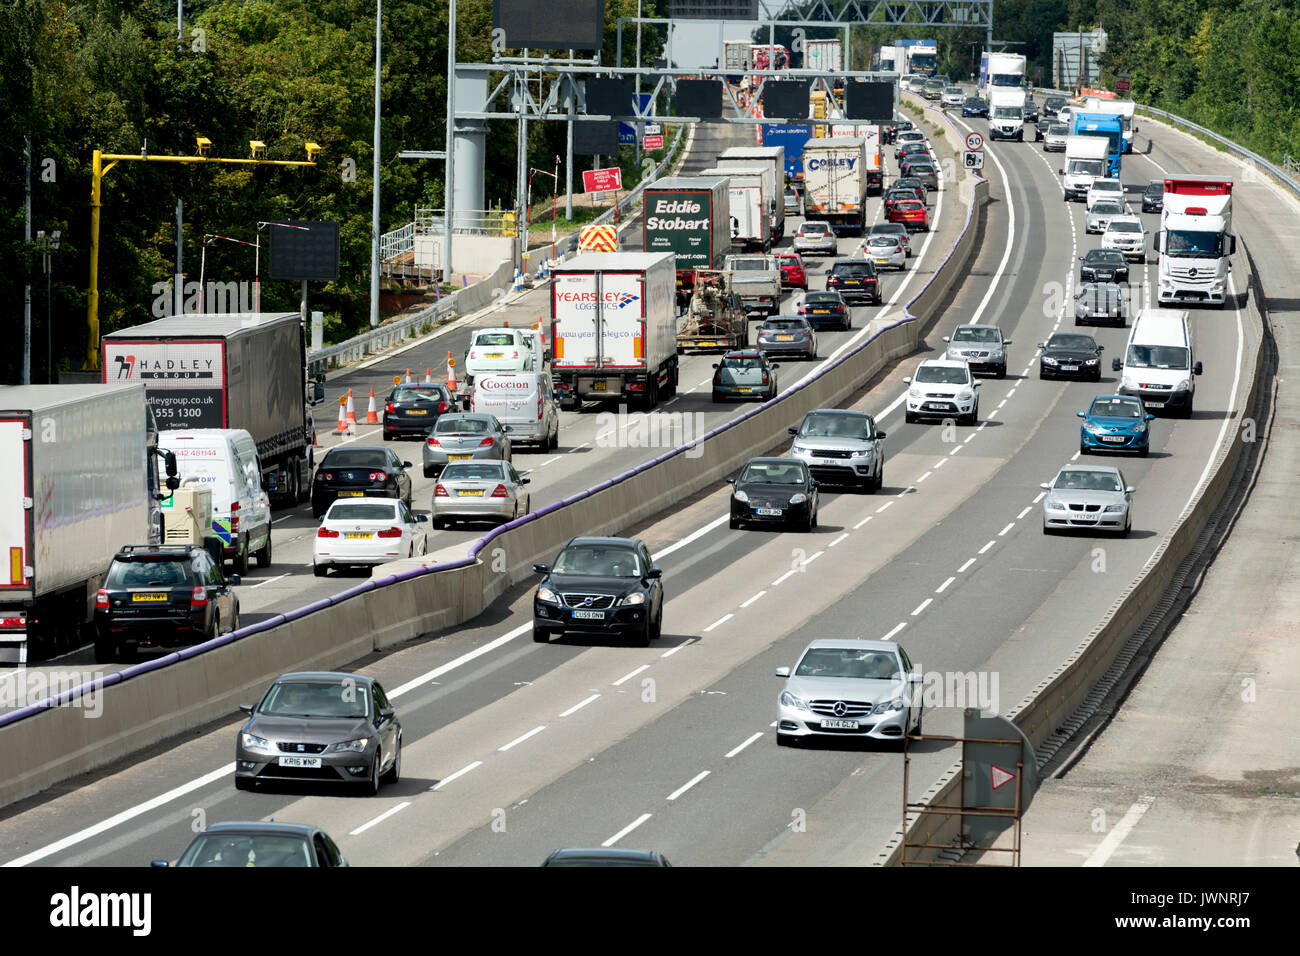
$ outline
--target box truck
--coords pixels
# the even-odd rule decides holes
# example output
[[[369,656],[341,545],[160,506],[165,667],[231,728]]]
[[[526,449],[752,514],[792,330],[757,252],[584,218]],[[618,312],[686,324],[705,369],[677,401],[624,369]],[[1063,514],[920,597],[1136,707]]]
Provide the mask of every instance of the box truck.
[[[766,193],[772,197],[770,205],[770,229],[773,243],[779,242],[785,235],[785,209],[783,199],[783,190],[785,178],[785,150],[781,145],[769,146],[742,146],[726,148],[718,157],[715,166],[724,170],[734,167],[751,167],[755,165],[767,165],[770,169],[770,176],[765,178]]]
[[[993,87],[989,95],[989,119],[990,139],[1012,139],[1023,142],[1024,132],[1024,108],[1027,92],[1022,88]]]
[[[1107,157],[1110,147],[1105,139],[1093,136],[1072,135],[1066,137],[1065,162],[1059,173],[1063,176],[1063,197],[1065,201],[1076,200],[1083,201],[1094,180],[1107,177]]]
[[[1108,178],[1119,178],[1121,171],[1121,159],[1123,151],[1123,130],[1121,118],[1118,114],[1098,113],[1090,113],[1082,111],[1072,111],[1070,121],[1072,134],[1078,136],[1094,136],[1104,140],[1108,147],[1106,155]]]
[[[804,147],[805,181],[806,191],[804,205],[806,219],[824,221],[844,226],[860,235],[864,231],[867,188],[868,184],[866,150],[866,142],[862,137],[810,140]]]
[[[102,370],[105,382],[143,382],[159,428],[234,428],[247,430],[256,442],[266,492],[287,504],[305,500],[310,491],[314,455],[311,404],[323,397],[323,384],[308,384],[304,329],[298,313],[234,313],[226,314],[183,314],[116,331],[103,338]]]
[[[671,177],[659,180],[645,188],[643,195],[643,250],[647,253],[673,253],[676,257],[676,298],[679,308],[689,303],[696,268],[720,268],[725,258],[731,251],[731,235],[728,180],[723,177]]]
[[[1023,89],[1027,57],[1017,54],[986,52],[982,54],[978,82],[978,88],[981,93],[999,89]]]
[[[832,138],[861,138],[865,140],[867,180],[869,193],[879,195],[883,190],[883,173],[881,149],[882,130],[880,126],[872,124],[841,124],[831,124],[829,132]]]
[[[843,69],[842,46],[842,41],[838,39],[805,39],[804,44],[802,69],[825,72],[838,72]]]
[[[728,180],[728,200],[730,219],[730,236],[733,250],[768,252],[774,242],[770,229],[771,177],[769,169],[764,166],[749,165],[725,168],[716,167],[704,170],[699,174],[704,177],[717,176]]]
[[[812,124],[761,124],[760,128],[764,148],[780,147],[784,152],[785,183],[802,183],[804,176],[802,153],[804,146],[812,137]]]
[[[662,396],[675,392],[678,382],[674,294],[676,263],[672,253],[635,252],[582,254],[556,267],[552,289],[552,369],[557,396],[563,408],[577,409],[584,400],[617,399],[650,410]]]
[[[1235,236],[1231,234],[1231,206],[1232,180],[1214,177],[1182,176],[1165,179],[1160,226],[1153,243],[1158,254],[1157,283],[1159,304],[1198,303],[1222,307],[1226,304],[1230,257],[1235,251]]]
[[[1135,114],[1135,103],[1131,100],[1119,100],[1096,97],[1089,97],[1085,100],[1083,111],[1090,114],[1110,114],[1119,116],[1121,122],[1123,141],[1123,153],[1132,153],[1133,139],[1136,128],[1133,122]]]

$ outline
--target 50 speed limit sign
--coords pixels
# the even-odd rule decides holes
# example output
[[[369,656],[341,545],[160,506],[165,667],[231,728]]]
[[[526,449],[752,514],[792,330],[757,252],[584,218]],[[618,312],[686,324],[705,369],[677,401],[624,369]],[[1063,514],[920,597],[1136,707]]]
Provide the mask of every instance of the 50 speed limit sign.
[[[966,149],[972,151],[978,151],[982,149],[984,142],[982,135],[977,132],[970,132],[966,138]]]

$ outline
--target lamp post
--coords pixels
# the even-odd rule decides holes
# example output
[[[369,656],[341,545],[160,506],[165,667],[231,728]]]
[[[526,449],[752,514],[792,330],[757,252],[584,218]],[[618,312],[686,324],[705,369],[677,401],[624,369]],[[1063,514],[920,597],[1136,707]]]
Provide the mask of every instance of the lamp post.
[[[53,230],[48,234],[43,230],[38,230],[35,241],[42,247],[43,270],[47,281],[47,381],[52,384],[55,382],[52,360],[52,314],[51,291],[52,254],[59,250],[61,242],[61,230]]]

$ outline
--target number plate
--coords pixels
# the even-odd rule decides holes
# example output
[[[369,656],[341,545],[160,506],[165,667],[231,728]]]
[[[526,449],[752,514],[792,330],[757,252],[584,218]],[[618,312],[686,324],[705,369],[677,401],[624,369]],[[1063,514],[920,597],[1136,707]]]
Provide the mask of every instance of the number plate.
[[[585,610],[573,610],[572,615],[573,619],[596,620],[603,620],[605,617],[605,611]]]
[[[1144,401],[1145,406],[1148,408],[1162,408],[1166,406],[1166,402]]]
[[[359,491],[338,491],[337,493],[338,497],[363,497],[365,492],[357,490]]]
[[[429,410],[425,409],[407,409],[405,413],[412,415],[427,415]]]
[[[458,496],[463,497],[482,497],[485,492],[481,489],[462,489],[458,491]]]
[[[607,391],[607,382],[603,381],[596,381],[592,383],[592,391]]]
[[[1101,441],[1112,443],[1123,443],[1127,439],[1122,436],[1101,436]]]
[[[168,592],[144,592],[132,594],[132,603],[149,603],[166,602],[169,598]]]
[[[734,390],[739,393],[746,394],[752,392],[752,388],[748,387],[739,387]]]
[[[820,723],[821,728],[826,729],[856,730],[859,729],[859,722],[855,720],[839,719],[823,719]]]
[[[875,264],[884,265],[888,264],[890,260],[887,258],[875,258],[874,260]]]
[[[925,404],[925,408],[932,410],[945,410],[950,407],[947,403],[935,402],[929,402]]]
[[[700,347],[718,347],[719,343],[712,341],[701,341],[696,344]]]
[[[793,341],[794,337],[793,335],[777,335],[776,338],[777,341]]]
[[[491,359],[499,359],[504,357],[504,353],[500,352],[493,353],[485,353],[485,357]]]
[[[813,309],[812,312],[819,315],[830,314],[830,309]]]
[[[347,539],[368,539],[372,538],[372,532],[345,532],[343,536]]]
[[[278,759],[278,765],[282,767],[303,768],[310,768],[317,769],[322,767],[322,761],[320,757],[280,756]]]
[[[472,455],[449,455],[447,459],[451,462],[472,460]]]
[[[1063,365],[1060,367],[1062,372],[1076,372],[1079,370],[1079,366],[1075,365]]]
[[[758,508],[754,512],[760,516],[767,516],[778,517],[782,515],[782,509],[764,508]]]

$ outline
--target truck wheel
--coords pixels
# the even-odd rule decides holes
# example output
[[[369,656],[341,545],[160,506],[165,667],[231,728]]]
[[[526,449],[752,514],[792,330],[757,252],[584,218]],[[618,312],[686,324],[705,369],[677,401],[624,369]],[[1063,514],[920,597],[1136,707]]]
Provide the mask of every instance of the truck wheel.
[[[249,565],[248,542],[247,537],[241,539],[233,560],[233,572],[242,575],[247,575]]]
[[[266,568],[271,566],[272,562],[272,540],[270,528],[268,528],[267,538],[264,547],[256,552],[257,567]]]

